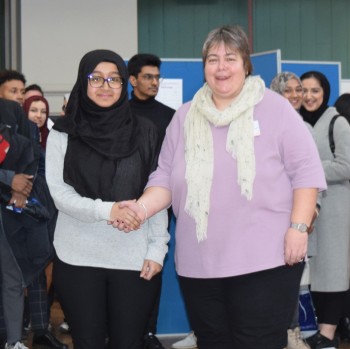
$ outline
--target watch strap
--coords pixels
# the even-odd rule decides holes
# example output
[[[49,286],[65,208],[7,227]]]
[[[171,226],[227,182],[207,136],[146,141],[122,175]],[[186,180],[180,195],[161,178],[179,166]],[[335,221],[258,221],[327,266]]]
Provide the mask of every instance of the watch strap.
[[[304,233],[308,231],[309,230],[309,226],[308,228],[307,224],[303,223],[293,223],[293,221],[290,225],[290,229],[291,228],[298,230],[300,232]]]

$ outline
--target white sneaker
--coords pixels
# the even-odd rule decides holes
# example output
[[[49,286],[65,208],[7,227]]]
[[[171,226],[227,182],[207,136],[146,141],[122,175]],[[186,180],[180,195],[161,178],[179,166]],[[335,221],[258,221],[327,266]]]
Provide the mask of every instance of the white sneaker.
[[[197,348],[197,339],[193,332],[190,332],[185,338],[179,341],[172,344],[171,348],[176,349],[190,349]]]
[[[5,345],[5,349],[30,349],[27,347],[22,343],[18,341],[18,342],[13,345],[11,345],[7,343]]]

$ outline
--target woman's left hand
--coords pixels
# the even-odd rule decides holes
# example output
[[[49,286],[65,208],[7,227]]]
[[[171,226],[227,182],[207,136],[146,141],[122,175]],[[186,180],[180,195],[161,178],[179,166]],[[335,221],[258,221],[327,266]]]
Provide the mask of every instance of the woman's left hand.
[[[291,265],[298,263],[306,257],[307,249],[308,236],[307,232],[302,233],[292,228],[289,228],[285,236],[284,251],[285,260],[286,264]]]
[[[141,271],[140,277],[145,279],[146,280],[151,280],[153,276],[154,276],[159,273],[162,269],[162,266],[158,263],[154,261],[150,260],[145,260]]]

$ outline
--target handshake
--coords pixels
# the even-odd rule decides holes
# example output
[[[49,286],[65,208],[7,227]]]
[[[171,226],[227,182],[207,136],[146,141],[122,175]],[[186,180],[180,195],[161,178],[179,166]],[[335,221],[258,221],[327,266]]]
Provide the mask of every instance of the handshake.
[[[148,216],[148,212],[145,203],[134,200],[115,202],[111,210],[110,219],[107,223],[113,226],[113,227],[125,232],[128,233],[132,231],[140,229],[141,224],[142,224],[147,220]]]

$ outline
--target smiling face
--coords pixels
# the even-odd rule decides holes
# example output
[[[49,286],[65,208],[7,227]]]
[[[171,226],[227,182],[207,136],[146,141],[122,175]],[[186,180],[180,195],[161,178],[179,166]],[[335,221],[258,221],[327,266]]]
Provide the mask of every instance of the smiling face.
[[[206,82],[207,82],[213,93],[213,100],[216,106],[220,110],[225,109],[238,95],[241,91],[245,82],[246,73],[247,74],[242,56],[235,50],[228,47],[222,42],[220,44],[216,45],[209,49],[205,62],[205,66],[204,70]]]
[[[90,99],[98,106],[107,108],[111,106],[116,103],[119,99],[121,94],[122,88],[110,88],[107,82],[105,80],[101,87],[92,87],[88,82],[87,90],[87,94]],[[120,77],[116,64],[108,62],[101,62],[96,66],[91,75],[101,77],[105,79],[113,77]]]
[[[301,106],[303,99],[303,91],[302,86],[299,82],[299,81],[293,78],[287,81],[286,84],[285,88],[282,94],[285,98],[287,98],[293,107],[294,109],[299,110]]]
[[[324,92],[322,87],[320,83],[316,78],[312,77],[311,77],[303,80],[302,79],[303,97],[303,101],[302,103],[304,107],[307,111],[311,112],[315,111],[319,109],[323,102],[324,96]]]
[[[33,121],[39,128],[43,126],[45,123],[47,116],[47,111],[45,103],[41,101],[33,101],[30,106],[28,113],[28,116],[29,120]]]

